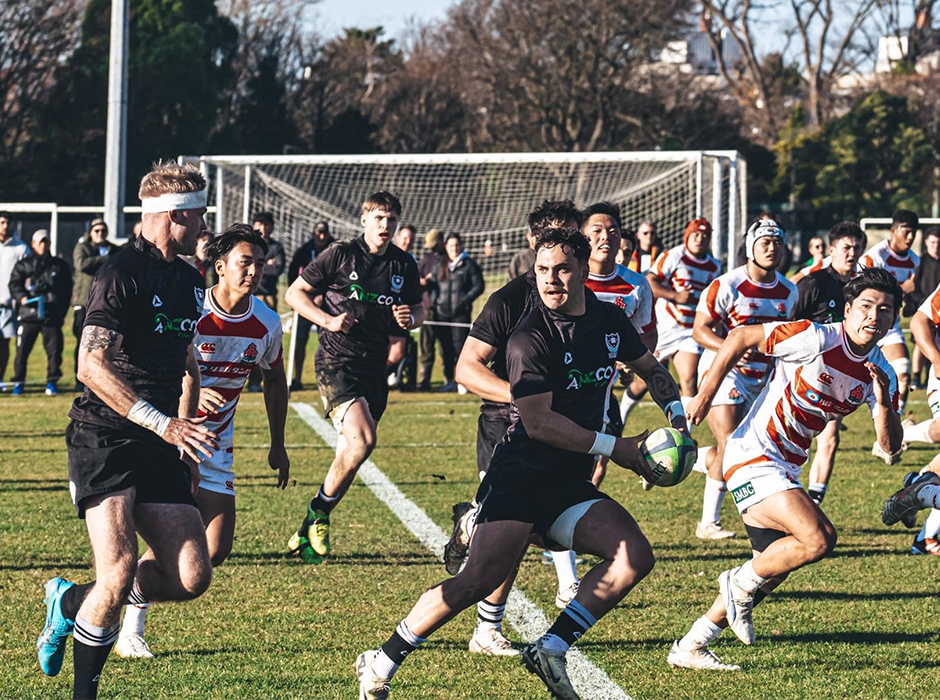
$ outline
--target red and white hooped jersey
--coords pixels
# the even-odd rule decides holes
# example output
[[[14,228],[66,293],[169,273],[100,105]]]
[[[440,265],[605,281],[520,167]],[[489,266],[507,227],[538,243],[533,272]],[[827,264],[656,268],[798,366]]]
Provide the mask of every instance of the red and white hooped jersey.
[[[895,252],[889,247],[888,240],[884,240],[871,248],[860,259],[860,267],[879,267],[887,270],[897,279],[898,283],[902,284],[915,274],[920,259],[913,251],[909,251],[903,256]]]
[[[746,266],[741,266],[715,279],[700,298],[696,311],[706,315],[715,322],[715,332],[724,339],[732,329],[742,325],[782,321],[791,319],[798,297],[797,287],[777,271],[774,282],[767,284],[755,282],[748,276]],[[772,357],[753,351],[748,359],[740,361],[734,370],[748,378],[762,383],[768,375],[774,361]],[[700,372],[711,365],[716,353],[706,349],[700,362]]]
[[[250,297],[248,310],[243,314],[234,317],[221,311],[214,300],[214,287],[206,291],[204,313],[197,324],[193,342],[201,376],[201,387],[217,390],[225,398],[225,404],[216,412],[208,415],[205,426],[219,435],[219,446],[230,451],[232,447],[233,420],[239,397],[252,370],[256,368],[270,369],[282,362],[282,329],[279,315],[254,296]]]
[[[874,417],[878,408],[873,388],[873,381],[865,363],[870,362],[884,371],[890,379],[890,394],[896,411],[899,398],[895,372],[876,346],[864,358],[854,354],[848,344],[842,323],[822,325],[806,320],[763,324],[768,354],[778,358],[772,377],[728,442],[723,465],[725,480],[741,467],[775,464],[797,479],[806,460],[812,439],[822,431],[829,420],[852,413],[865,402]]]
[[[720,262],[708,253],[704,258],[695,258],[680,245],[662,253],[649,271],[659,283],[675,291],[689,290],[691,294],[689,301],[680,305],[664,299],[658,299],[656,304],[657,322],[666,329],[678,327],[691,331],[700,295],[720,273]]]
[[[585,284],[602,301],[612,303],[622,309],[630,319],[638,334],[643,334],[654,330],[656,322],[652,292],[649,282],[644,275],[630,270],[626,266],[617,264],[612,273],[606,276],[599,276],[590,274]]]

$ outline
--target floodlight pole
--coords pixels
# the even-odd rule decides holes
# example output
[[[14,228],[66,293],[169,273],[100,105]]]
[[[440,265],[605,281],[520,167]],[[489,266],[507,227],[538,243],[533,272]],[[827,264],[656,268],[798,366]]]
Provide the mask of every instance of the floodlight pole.
[[[111,11],[109,73],[104,202],[106,223],[113,238],[123,238],[123,211],[125,191],[127,97],[127,61],[128,11],[129,0],[112,0]]]

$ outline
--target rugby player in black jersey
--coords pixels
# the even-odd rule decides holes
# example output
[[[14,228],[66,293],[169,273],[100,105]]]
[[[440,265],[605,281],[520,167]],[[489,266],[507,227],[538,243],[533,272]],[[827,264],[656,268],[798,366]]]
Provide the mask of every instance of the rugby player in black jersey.
[[[390,330],[395,326],[408,331],[421,325],[425,316],[415,258],[390,243],[403,208],[393,194],[382,191],[369,196],[362,205],[363,235],[353,240],[332,245],[311,262],[289,288],[284,298],[293,309],[319,327],[319,345],[315,357],[316,379],[326,415],[331,419],[339,435],[335,458],[298,531],[293,534],[288,544],[289,551],[300,555],[304,563],[320,563],[330,550],[329,529],[331,512],[346,493],[362,463],[368,458],[376,443],[376,427],[386,408],[388,395],[387,364]],[[313,302],[322,295],[322,305]]]
[[[568,648],[651,571],[654,561],[651,547],[635,521],[620,504],[599,491],[590,480],[596,453],[611,457],[613,462],[653,480],[638,447],[645,434],[626,439],[601,433],[607,404],[607,386],[619,362],[627,365],[648,381],[651,394],[677,428],[688,430],[676,383],[643,344],[624,311],[585,292],[590,245],[578,229],[556,229],[544,232],[537,239],[535,273],[540,302],[531,307],[510,338],[505,355],[512,397],[510,429],[496,449],[477,495],[480,506],[467,564],[458,575],[428,589],[381,649],[363,652],[356,663],[361,699],[388,698],[390,680],[402,661],[435,631],[467,607],[480,600],[506,579],[533,536],[552,546],[583,551],[603,559],[584,578],[577,594],[543,637],[525,647],[522,657],[526,667],[538,675],[556,698],[578,698],[566,673],[565,658]]]
[[[865,248],[867,236],[857,223],[846,221],[835,225],[829,230],[828,265],[817,271],[801,278],[797,283],[798,297],[793,316],[794,320],[807,319],[817,323],[825,324],[842,322],[845,314],[845,299],[843,289],[846,283],[854,277],[858,269],[858,262]],[[840,439],[841,417],[829,422],[816,439],[817,445],[809,473],[808,496],[818,504],[822,503],[828,488]]]
[[[191,342],[204,300],[203,280],[197,270],[178,257],[195,253],[197,236],[205,229],[206,181],[196,168],[160,162],[142,180],[139,191],[143,212],[143,234],[107,261],[92,281],[80,345],[78,375],[86,390],[72,405],[66,437],[71,495],[79,516],[85,519],[95,559],[96,582],[77,585],[57,577],[46,583],[47,619],[36,646],[44,674],[54,676],[61,669],[67,637],[74,632],[74,698],[96,698],[101,671],[118,633],[119,613],[126,602],[172,601],[196,598],[208,588],[212,573],[204,526],[194,498],[199,472],[194,465],[215,448],[215,435],[201,425],[205,419],[195,419],[199,393],[199,373]],[[138,563],[138,532],[151,548]]]
[[[481,480],[487,471],[493,451],[505,434],[510,424],[509,406],[510,394],[505,354],[510,335],[530,304],[538,300],[534,271],[531,267],[525,274],[515,278],[491,295],[473,325],[458,361],[456,375],[463,386],[483,399],[478,420],[477,451],[477,464]],[[504,583],[478,603],[478,621],[468,647],[471,652],[497,656],[511,656],[520,654],[501,632],[506,603],[518,569],[516,567]],[[454,505],[454,531],[444,550],[445,568],[452,575],[457,573],[466,556],[478,505],[473,501]],[[581,219],[580,210],[569,200],[546,200],[527,216],[529,232],[537,238],[546,229],[553,227],[579,228]],[[575,595],[578,585],[574,551],[551,552],[558,579],[557,607],[564,608]]]

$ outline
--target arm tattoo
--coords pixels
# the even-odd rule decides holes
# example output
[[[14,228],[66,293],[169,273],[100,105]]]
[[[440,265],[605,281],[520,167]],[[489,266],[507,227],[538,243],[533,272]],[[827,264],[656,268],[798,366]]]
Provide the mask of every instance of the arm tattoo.
[[[81,347],[88,351],[93,351],[101,349],[109,349],[115,345],[119,336],[119,332],[102,327],[93,325],[84,327],[81,339]]]
[[[669,372],[662,365],[657,362],[656,365],[648,375],[642,378],[647,384],[651,396],[660,408],[664,409],[669,404],[674,401],[680,400],[680,393],[678,387]]]

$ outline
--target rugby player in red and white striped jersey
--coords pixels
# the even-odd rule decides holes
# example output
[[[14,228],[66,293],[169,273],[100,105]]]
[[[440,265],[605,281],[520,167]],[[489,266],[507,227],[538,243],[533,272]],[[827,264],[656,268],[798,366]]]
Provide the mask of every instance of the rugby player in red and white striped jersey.
[[[900,449],[902,430],[897,410],[897,379],[877,345],[896,319],[903,294],[894,276],[882,269],[866,269],[845,286],[846,312],[842,323],[821,325],[808,320],[738,326],[726,338],[698,394],[688,406],[689,422],[701,423],[723,379],[748,351],[756,351],[778,358],[773,376],[727,444],[723,464],[724,476],[751,540],[753,559],[718,576],[720,593],[711,607],[672,648],[668,660],[669,665],[700,669],[734,670],[738,667],[721,663],[707,647],[728,625],[743,644],[754,644],[752,608],[796,569],[823,558],[835,546],[836,532],[831,522],[800,486],[799,476],[812,440],[836,416],[850,414],[865,403],[870,409],[878,441],[888,453]]]
[[[233,444],[234,418],[240,395],[253,369],[260,368],[264,382],[264,400],[270,433],[269,465],[277,473],[277,486],[283,490],[288,483],[290,463],[284,444],[284,432],[287,412],[288,390],[282,360],[281,325],[279,315],[253,295],[261,280],[267,246],[262,236],[244,224],[235,224],[208,245],[207,254],[218,275],[219,283],[206,292],[202,316],[196,325],[193,344],[200,370],[199,416],[206,416],[204,426],[218,435],[218,446],[211,457],[199,462],[199,487],[196,499],[205,526],[209,552],[213,568],[221,565],[232,550],[235,524],[235,476],[233,470]],[[148,604],[128,604],[115,652],[125,658],[151,658],[152,654],[143,636]]]
[[[771,322],[791,319],[797,300],[797,288],[776,270],[784,251],[786,240],[784,230],[774,220],[758,219],[748,228],[745,239],[747,264],[734,269],[714,280],[700,298],[693,327],[693,339],[705,348],[698,369],[703,380],[729,332],[740,325]],[[701,470],[707,471],[701,520],[696,528],[696,536],[701,539],[723,539],[733,537],[735,532],[721,527],[719,520],[722,505],[727,491],[721,468],[726,441],[740,423],[763,388],[773,368],[774,359],[752,350],[722,380],[707,416],[708,425],[717,442],[716,448],[700,448],[697,462]]]
[[[912,211],[900,209],[893,213],[889,238],[875,245],[864,254],[860,260],[860,266],[866,268],[875,267],[885,269],[895,277],[904,293],[908,294],[914,291],[914,277],[920,258],[911,250],[919,223],[917,214]],[[911,371],[911,361],[898,318],[897,322],[879,343],[879,347],[895,371],[898,378],[900,397],[900,410],[903,415],[907,399]],[[897,462],[900,456],[884,454],[876,441],[873,446],[872,454],[883,459],[889,465]]]
[[[697,382],[697,369],[702,347],[692,339],[693,320],[700,295],[720,273],[720,263],[708,252],[713,229],[707,219],[699,218],[689,222],[685,230],[683,244],[662,253],[647,274],[656,302],[658,340],[656,356],[665,366],[673,355],[684,404],[694,395]]]

